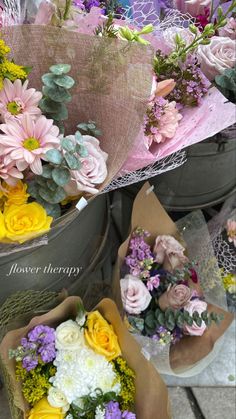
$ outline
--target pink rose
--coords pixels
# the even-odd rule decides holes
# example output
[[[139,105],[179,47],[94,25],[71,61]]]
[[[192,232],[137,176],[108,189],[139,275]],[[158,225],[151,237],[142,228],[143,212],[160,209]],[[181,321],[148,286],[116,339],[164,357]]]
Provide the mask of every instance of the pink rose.
[[[210,7],[211,1],[212,0],[174,0],[174,7],[176,8],[183,13],[188,13],[195,17],[200,14],[204,12],[204,8],[209,7]]]
[[[215,76],[221,74],[228,68],[233,68],[235,64],[236,60],[236,48],[235,43],[231,38],[215,36],[211,38],[211,43],[207,45],[199,45],[198,53],[201,65],[201,70],[210,81],[214,80]]]
[[[232,40],[236,40],[236,19],[233,17],[231,17],[227,20],[227,24],[223,27],[219,29],[219,35],[222,37],[228,37],[232,39]]]
[[[195,300],[190,301],[184,308],[185,312],[186,311],[192,316],[194,312],[198,312],[199,316],[200,315],[205,311],[207,310],[207,303],[203,301],[195,299]],[[192,326],[190,326],[186,324],[183,329],[185,333],[190,335],[193,336],[202,336],[207,326],[206,325],[204,321],[202,319],[202,323],[200,327],[194,321]]]
[[[71,173],[72,179],[64,188],[66,192],[69,196],[76,196],[79,192],[84,191],[93,194],[99,193],[96,186],[101,185],[107,177],[107,168],[106,161],[108,157],[108,154],[101,150],[99,141],[95,138],[88,135],[84,135],[83,138],[85,146],[88,152],[88,157],[81,158],[82,167],[78,170],[72,170]],[[73,135],[68,137],[73,138]]]
[[[142,280],[135,277],[131,275],[126,275],[124,279],[121,279],[120,283],[121,287],[121,295],[124,308],[129,314],[139,314],[147,308],[150,303],[152,298],[148,290],[142,281]]]
[[[166,235],[157,236],[154,247],[153,252],[155,256],[155,261],[160,264],[163,264],[163,268],[170,272],[172,272],[177,269],[181,269],[188,261],[188,258],[184,254],[185,249],[174,237]]]
[[[159,299],[158,303],[161,309],[164,311],[168,308],[177,309],[175,310],[185,307],[186,305],[189,301],[191,297],[192,293],[191,289],[187,286],[182,284],[177,284],[179,285],[169,286],[167,290],[164,294],[163,293]]]

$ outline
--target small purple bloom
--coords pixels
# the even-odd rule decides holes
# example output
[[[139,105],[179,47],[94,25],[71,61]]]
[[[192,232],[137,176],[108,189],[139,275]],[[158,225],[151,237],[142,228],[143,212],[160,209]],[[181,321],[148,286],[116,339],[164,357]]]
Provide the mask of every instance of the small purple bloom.
[[[41,325],[39,325],[34,328],[28,333],[28,338],[31,342],[35,342],[44,345],[48,344],[56,342],[55,341],[55,331],[54,329],[47,326]]]
[[[110,401],[106,406],[105,415],[105,419],[122,419],[121,412],[119,407],[119,403],[118,402]]]
[[[153,291],[151,290],[156,289],[159,287],[160,283],[160,279],[159,275],[154,275],[156,276],[150,277],[150,278],[147,282],[147,287],[149,291]]]
[[[52,343],[53,344],[44,345],[46,346],[41,346],[38,351],[39,355],[40,353],[41,358],[44,363],[48,363],[53,361],[55,359],[56,355],[55,345]]]
[[[24,357],[22,361],[23,368],[29,371],[35,368],[38,364],[38,357],[34,355],[28,355]]]
[[[133,413],[126,410],[126,411],[123,412],[121,417],[123,418],[121,419],[136,419],[136,415]]]

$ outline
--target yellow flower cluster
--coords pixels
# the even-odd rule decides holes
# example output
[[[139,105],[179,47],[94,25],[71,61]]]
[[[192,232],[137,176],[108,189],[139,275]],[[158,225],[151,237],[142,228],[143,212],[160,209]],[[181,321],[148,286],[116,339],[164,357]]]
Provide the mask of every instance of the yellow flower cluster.
[[[225,290],[227,290],[230,294],[236,293],[236,274],[227,274],[223,279],[223,283]]]
[[[55,374],[55,368],[51,366],[51,370],[45,370],[44,366],[40,364],[34,369],[28,372],[23,367],[21,363],[17,363],[16,368],[16,379],[21,382],[22,386],[22,392],[27,402],[31,405],[33,405],[42,399],[47,392],[51,385],[49,382],[49,378]]]
[[[27,78],[27,73],[24,68],[23,66],[20,66],[10,61],[6,58],[7,54],[11,51],[9,47],[5,44],[4,40],[0,39],[0,90],[1,90],[3,86],[3,82],[5,78],[10,79],[8,80],[14,81],[17,79],[23,79],[23,80]]]
[[[19,180],[16,186],[12,187],[4,183],[2,184],[2,188],[0,194],[0,241],[5,242],[17,242],[22,243],[45,233],[49,231],[53,218],[48,216],[44,208],[36,202],[27,203],[29,195],[27,192],[27,185],[20,181]]]
[[[120,405],[122,410],[130,410],[134,407],[135,391],[135,374],[133,371],[122,357],[118,357],[117,359],[113,361],[113,365],[116,373],[121,384],[121,390],[120,394],[121,400]]]

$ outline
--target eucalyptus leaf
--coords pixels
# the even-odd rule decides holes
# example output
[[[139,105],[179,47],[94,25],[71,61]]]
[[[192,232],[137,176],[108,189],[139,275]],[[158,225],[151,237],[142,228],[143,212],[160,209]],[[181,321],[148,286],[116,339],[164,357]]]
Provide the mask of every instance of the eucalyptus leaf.
[[[152,329],[156,329],[155,328],[157,324],[156,320],[155,319],[154,315],[151,311],[151,313],[146,315],[145,320],[145,324],[148,328]]]
[[[58,150],[54,149],[53,149],[46,151],[46,156],[49,162],[54,164],[59,165],[62,163],[63,158],[61,154]]]
[[[43,189],[44,188],[39,188],[39,193],[42,198],[46,201],[52,204],[58,204],[65,199],[67,195],[64,190],[64,189],[60,187],[59,186],[55,192]]]
[[[55,76],[55,75],[51,73],[47,73],[42,76],[42,80],[44,84],[48,87],[56,88],[54,87],[56,86],[54,82]]]
[[[54,83],[57,85],[66,89],[69,89],[73,87],[75,83],[74,79],[73,78],[69,76],[63,75],[64,76],[55,77],[54,79]]]
[[[61,145],[64,150],[70,152],[75,152],[76,148],[76,144],[70,139],[66,137],[61,140]]]
[[[38,191],[39,187],[37,183],[35,181],[31,181],[27,184],[28,186],[27,191],[30,195],[32,197],[36,199],[39,197],[39,193]]]
[[[53,217],[53,219],[56,219],[60,217],[61,215],[61,208],[59,204],[50,204],[43,199],[42,198],[38,198],[40,199],[37,199],[37,202],[44,207],[47,213],[47,215]]]
[[[71,96],[68,91],[63,88],[59,87],[53,88],[45,86],[43,88],[43,94],[48,97],[52,100],[56,102],[70,102],[72,97]]]
[[[47,187],[51,190],[49,191],[54,191],[56,190],[58,186],[54,181],[55,180],[49,179],[47,181]]]
[[[52,177],[52,172],[53,168],[49,165],[43,165],[42,177],[47,179],[51,179]]]
[[[71,177],[70,178],[70,173],[68,169],[67,168],[63,168],[59,167],[60,168],[55,168],[52,172],[52,177],[55,183],[59,186],[64,186],[69,182]]]
[[[67,64],[55,64],[57,65],[52,65],[50,68],[50,70],[53,74],[58,75],[62,75],[68,73],[71,69],[71,65]]]
[[[41,99],[39,103],[39,106],[41,110],[45,113],[57,113],[61,112],[62,106],[62,104],[61,103],[57,103],[50,99],[50,98],[44,97],[46,98]]]
[[[79,170],[81,168],[81,164],[77,157],[76,157],[73,155],[67,152],[64,157],[67,163],[69,168],[72,170]]]
[[[83,144],[84,140],[83,142],[83,137],[81,133],[78,131],[76,131],[75,136],[76,141],[80,144]]]

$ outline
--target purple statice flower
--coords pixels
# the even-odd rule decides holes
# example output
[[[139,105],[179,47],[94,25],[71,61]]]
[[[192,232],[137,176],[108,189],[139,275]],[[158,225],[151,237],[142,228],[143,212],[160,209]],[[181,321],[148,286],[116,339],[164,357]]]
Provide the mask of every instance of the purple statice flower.
[[[38,364],[38,357],[34,354],[30,354],[28,355],[27,355],[23,358],[22,363],[23,368],[27,370],[28,371],[35,369]]]
[[[119,409],[119,404],[118,402],[110,401],[106,406],[105,412],[105,416],[104,419],[122,419],[121,412],[120,407]]]
[[[48,363],[52,362],[55,358],[56,356],[56,352],[54,343],[52,343],[47,345],[41,346],[38,350],[39,355],[40,353],[41,358],[44,363]]]
[[[136,229],[132,235],[129,246],[130,253],[125,259],[126,264],[129,268],[132,275],[140,277],[147,280],[150,276],[150,270],[151,270],[154,258],[149,245],[145,241],[145,237],[147,237],[148,233],[141,229]]]
[[[121,419],[136,419],[136,415],[132,412],[126,410],[126,411],[123,412],[121,417],[123,418]]]
[[[26,338],[22,338],[21,341],[21,346],[22,346],[24,351],[35,351],[37,348],[37,344],[36,344],[33,342],[28,341],[28,339]]]
[[[28,333],[28,337],[29,341],[37,343],[43,345],[50,344],[55,342],[55,331],[54,329],[47,326],[41,325],[39,325],[35,327]]]
[[[84,3],[85,8],[87,12],[90,12],[91,8],[94,7],[101,7],[101,2],[98,0],[85,0]]]
[[[157,275],[150,277],[150,278],[147,282],[147,287],[149,291],[153,291],[153,289],[157,289],[159,287],[160,283],[160,276],[158,275]]]

